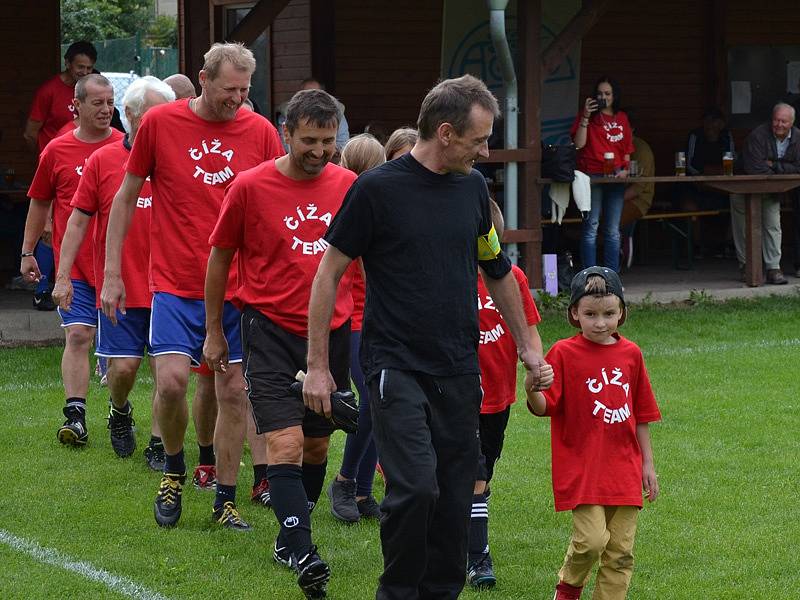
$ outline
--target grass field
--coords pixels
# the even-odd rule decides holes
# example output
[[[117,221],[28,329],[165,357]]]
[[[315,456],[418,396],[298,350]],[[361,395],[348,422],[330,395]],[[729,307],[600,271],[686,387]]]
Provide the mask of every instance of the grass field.
[[[664,421],[651,428],[662,497],[642,511],[636,548],[636,568],[629,599],[789,599],[798,597],[800,520],[797,497],[800,418],[800,296],[715,304],[704,300],[694,307],[634,307],[622,332],[642,346]],[[253,476],[248,456],[239,477],[239,505],[255,531],[245,534],[217,530],[210,521],[212,494],[185,487],[183,515],[178,529],[162,530],[155,525],[151,507],[159,476],[147,469],[141,454],[150,431],[148,402],[152,381],[145,372],[133,395],[139,447],[132,459],[117,460],[110,447],[105,426],[106,392],[92,382],[88,409],[89,445],[81,451],[61,447],[55,438],[64,398],[59,375],[60,348],[1,350],[0,463],[5,482],[0,498],[0,598],[227,598],[289,599],[302,597],[289,572],[273,564],[269,553],[278,528],[272,513],[247,503]],[[533,417],[518,402],[510,422],[506,446],[493,483],[489,536],[500,585],[490,592],[464,591],[464,599],[549,599],[569,536],[570,514],[554,512],[550,486],[549,423]],[[373,597],[381,562],[377,522],[346,526],[334,521],[324,494],[313,517],[315,541],[334,572],[328,591],[331,598],[360,600]],[[540,331],[546,344],[573,333],[560,312],[547,312]],[[328,478],[340,464],[343,439],[340,432],[333,439]],[[187,439],[187,463],[196,464],[197,450],[191,430]]]

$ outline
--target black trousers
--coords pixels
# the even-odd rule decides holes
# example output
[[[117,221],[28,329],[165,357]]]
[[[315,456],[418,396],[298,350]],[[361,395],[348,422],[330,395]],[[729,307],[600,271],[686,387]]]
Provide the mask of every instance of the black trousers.
[[[376,600],[456,600],[464,586],[467,554],[470,512],[478,455],[477,431],[481,397],[480,380],[478,374],[439,378],[415,372],[386,369],[369,381],[369,392],[373,421],[373,433],[386,481],[386,492],[382,505],[381,537],[384,565],[376,595]]]

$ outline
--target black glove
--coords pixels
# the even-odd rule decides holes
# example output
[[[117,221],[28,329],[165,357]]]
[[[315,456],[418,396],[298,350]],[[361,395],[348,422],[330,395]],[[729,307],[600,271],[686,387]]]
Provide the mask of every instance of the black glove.
[[[346,433],[356,434],[359,409],[354,395],[352,391],[337,391],[332,393],[330,398],[332,415],[329,420],[333,424],[335,428],[340,429]],[[303,382],[299,381],[295,381],[289,388],[292,394],[303,402]]]

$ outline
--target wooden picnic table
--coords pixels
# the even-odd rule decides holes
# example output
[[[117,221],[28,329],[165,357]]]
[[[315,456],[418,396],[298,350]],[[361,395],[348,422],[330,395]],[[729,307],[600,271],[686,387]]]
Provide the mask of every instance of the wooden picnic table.
[[[800,186],[800,175],[727,175],[677,176],[664,176],[638,177],[623,179],[608,177],[592,178],[591,184],[631,183],[636,182],[671,183],[696,183],[709,188],[724,192],[741,194],[745,196],[746,239],[745,262],[745,282],[752,287],[759,287],[762,283],[763,276],[762,259],[762,227],[760,195],[787,192]],[[554,183],[551,179],[540,178],[536,181],[541,184]]]

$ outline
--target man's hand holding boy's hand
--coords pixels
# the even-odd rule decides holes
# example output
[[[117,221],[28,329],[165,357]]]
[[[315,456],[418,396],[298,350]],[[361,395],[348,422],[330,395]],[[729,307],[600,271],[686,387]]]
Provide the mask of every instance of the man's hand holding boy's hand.
[[[533,365],[531,369],[526,364],[527,371],[524,383],[526,392],[533,391],[542,391],[547,389],[553,384],[554,376],[552,366],[545,362],[544,359],[539,359],[538,364]]]

